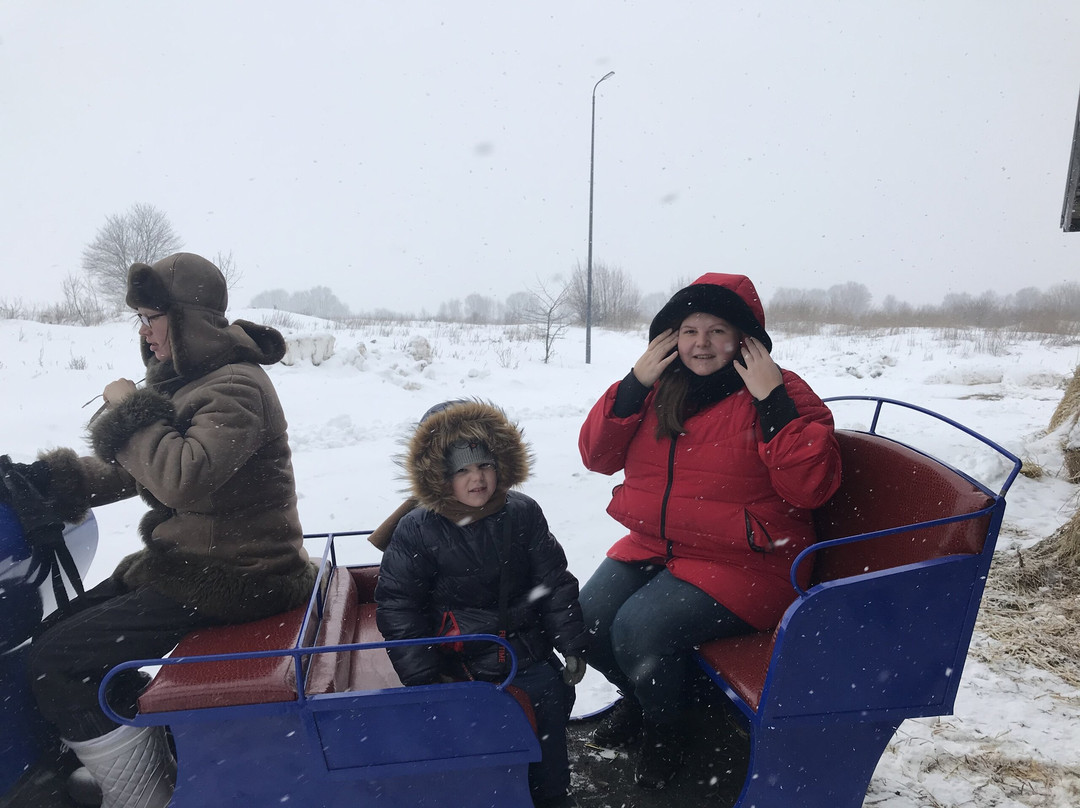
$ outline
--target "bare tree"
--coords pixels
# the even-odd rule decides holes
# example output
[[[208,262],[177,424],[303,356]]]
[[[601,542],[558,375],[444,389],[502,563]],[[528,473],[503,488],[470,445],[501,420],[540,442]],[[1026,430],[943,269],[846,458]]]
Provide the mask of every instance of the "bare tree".
[[[669,288],[670,292],[665,301],[665,302],[677,292],[686,287],[690,286],[696,276],[686,275],[680,275],[674,279]]]
[[[554,343],[563,336],[570,324],[569,320],[571,313],[569,302],[571,284],[565,283],[556,288],[549,288],[542,281],[537,281],[537,286],[529,290],[529,303],[522,312],[525,322],[536,325],[541,333],[544,343],[544,363],[547,364],[553,354]]]
[[[251,308],[260,308],[284,310],[289,310],[290,297],[290,293],[283,289],[278,288],[257,293],[250,301]]]
[[[850,281],[845,283],[831,286],[827,291],[829,303],[829,309],[835,322],[854,322],[865,315],[871,309],[872,294],[864,284]]]
[[[668,294],[657,292],[653,292],[642,296],[640,303],[641,310],[646,320],[650,320],[655,314],[659,312],[675,293]]]
[[[480,324],[484,324],[494,322],[496,318],[495,314],[496,304],[494,300],[477,293],[471,293],[464,299],[464,318],[466,322]]]
[[[85,326],[99,325],[108,317],[94,289],[85,278],[69,273],[63,281],[64,308],[66,321],[72,321]]]
[[[122,305],[125,293],[128,268],[135,262],[152,263],[179,250],[184,244],[174,231],[165,214],[151,204],[136,203],[126,213],[109,215],[93,240],[83,251],[82,266],[91,285],[104,300]]]
[[[307,290],[291,293],[281,289],[273,289],[256,294],[252,299],[250,305],[254,308],[268,308],[333,320],[341,320],[351,316],[348,308],[328,287],[318,286]]]
[[[288,309],[296,313],[328,319],[340,319],[349,316],[348,308],[328,287],[318,286],[305,291],[294,293],[290,298]]]
[[[828,292],[821,289],[801,289],[780,287],[775,292],[768,305],[769,316],[773,323],[812,322],[824,322],[829,308]]]
[[[0,320],[6,320],[25,319],[27,314],[27,309],[20,298],[12,299],[4,298],[0,300]]]
[[[463,321],[463,311],[462,304],[460,299],[455,298],[441,304],[435,319],[445,322],[459,322]]]
[[[533,294],[528,291],[513,292],[506,298],[503,308],[503,322],[509,324],[518,324],[527,323],[527,315],[533,304]]]
[[[238,268],[234,260],[231,249],[227,254],[219,250],[212,262],[221,270],[225,279],[228,289],[232,290],[237,283],[243,278],[243,271]]]
[[[625,328],[637,324],[641,318],[641,293],[637,286],[623,270],[600,263],[593,266],[592,324],[616,328]],[[575,269],[569,285],[568,304],[575,314],[579,323],[585,324],[587,305],[587,270],[579,264]]]

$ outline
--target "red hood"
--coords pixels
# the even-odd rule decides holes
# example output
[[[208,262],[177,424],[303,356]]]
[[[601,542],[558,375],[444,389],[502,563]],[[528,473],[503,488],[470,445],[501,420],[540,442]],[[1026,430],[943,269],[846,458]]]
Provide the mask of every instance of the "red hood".
[[[747,276],[721,273],[705,273],[690,285],[678,291],[652,320],[649,336],[650,341],[662,331],[668,328],[677,328],[684,318],[693,312],[705,312],[729,321],[745,333],[760,340],[771,350],[772,342],[765,329],[765,315],[759,296],[751,280]]]

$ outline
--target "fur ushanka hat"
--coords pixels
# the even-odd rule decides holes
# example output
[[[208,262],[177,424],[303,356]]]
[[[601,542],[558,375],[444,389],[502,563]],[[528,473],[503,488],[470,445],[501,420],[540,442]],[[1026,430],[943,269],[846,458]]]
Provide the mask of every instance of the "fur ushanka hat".
[[[182,378],[193,379],[229,362],[250,361],[266,365],[279,361],[285,354],[284,338],[274,329],[240,320],[230,325],[225,315],[228,302],[227,283],[220,269],[207,259],[193,253],[176,253],[152,264],[135,263],[128,270],[126,304],[133,309],[142,307],[167,313],[169,320],[169,338],[174,369]],[[144,364],[150,364],[153,355],[146,342],[140,341]]]

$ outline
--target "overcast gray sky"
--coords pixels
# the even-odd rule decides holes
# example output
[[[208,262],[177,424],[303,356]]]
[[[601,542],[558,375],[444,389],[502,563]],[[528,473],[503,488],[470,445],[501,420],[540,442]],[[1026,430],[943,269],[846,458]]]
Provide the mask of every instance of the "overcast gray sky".
[[[956,0],[868,2],[564,1],[533,2],[209,2],[5,0],[0,4],[0,298],[55,303],[66,275],[80,272],[81,252],[107,217],[142,201],[163,209],[191,252],[230,252],[245,276],[232,301],[243,306],[259,291],[329,286],[352,310],[418,311],[473,292],[500,299],[587,261],[590,103],[595,80],[613,70],[597,93],[593,259],[627,271],[647,295],[707,271],[743,272],[753,277],[766,300],[780,287],[821,288],[849,281],[865,283],[879,304],[889,294],[913,303],[938,302],[948,292],[1010,291],[1080,278],[1080,235],[1061,233],[1059,219],[1080,81],[1080,7],[1075,0]]]

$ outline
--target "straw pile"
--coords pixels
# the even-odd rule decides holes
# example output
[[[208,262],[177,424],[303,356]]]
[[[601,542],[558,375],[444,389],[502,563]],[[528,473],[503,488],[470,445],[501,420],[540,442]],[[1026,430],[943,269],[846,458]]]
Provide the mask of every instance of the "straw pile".
[[[1061,401],[1051,416],[1048,431],[1052,433],[1063,427],[1062,431],[1066,442],[1063,447],[1066,475],[1071,482],[1080,482],[1080,446],[1074,445],[1070,446],[1068,436],[1077,432],[1077,426],[1080,419],[1080,367],[1078,367],[1068,385]]]
[[[994,647],[973,648],[973,652],[990,662],[989,656],[1004,654],[1053,673],[1074,687],[1080,688],[1080,510],[1069,521],[1050,537],[1024,552],[1019,551],[996,557],[989,576],[977,625],[983,634],[998,641]]]

